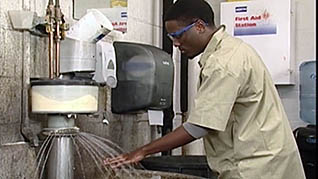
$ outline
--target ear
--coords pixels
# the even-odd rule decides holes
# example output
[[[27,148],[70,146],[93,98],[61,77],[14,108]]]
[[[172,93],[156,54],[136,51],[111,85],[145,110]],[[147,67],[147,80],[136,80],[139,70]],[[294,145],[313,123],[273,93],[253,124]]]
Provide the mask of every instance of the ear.
[[[204,21],[200,19],[198,20],[197,21],[195,25],[196,30],[200,33],[204,33],[206,29],[206,25]]]

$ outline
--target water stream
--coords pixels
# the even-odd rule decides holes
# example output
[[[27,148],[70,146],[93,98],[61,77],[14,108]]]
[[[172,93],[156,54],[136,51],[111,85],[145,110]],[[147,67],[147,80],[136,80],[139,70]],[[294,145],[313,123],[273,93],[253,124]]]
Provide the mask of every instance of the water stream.
[[[197,179],[201,177],[172,173],[146,170],[140,165],[132,165],[128,164],[124,165],[120,168],[113,169],[103,164],[103,160],[107,157],[113,157],[125,152],[115,143],[108,139],[97,136],[93,134],[83,132],[69,133],[56,133],[52,133],[47,135],[40,148],[37,155],[37,162],[34,166],[34,175],[33,179]]]
[[[55,172],[47,171],[53,169],[48,165],[53,165],[53,168],[66,173],[60,176],[70,176],[70,178],[82,179],[115,178],[119,178],[124,175],[130,178],[141,178],[138,170],[136,170],[136,166],[127,165],[115,170],[103,164],[103,160],[107,157],[113,157],[123,153],[124,152],[119,146],[108,139],[97,136],[96,135],[83,132],[80,132],[76,134],[58,134],[52,133],[46,137],[37,155],[37,164],[35,164],[35,174],[34,179],[57,178],[48,176]],[[54,163],[49,163],[51,155],[55,157]],[[67,160],[66,164],[60,162],[60,160]],[[67,152],[68,148],[71,148],[73,152]],[[137,166],[138,168],[142,168],[142,166]],[[59,167],[64,169],[60,170]],[[59,149],[59,155],[57,153]]]

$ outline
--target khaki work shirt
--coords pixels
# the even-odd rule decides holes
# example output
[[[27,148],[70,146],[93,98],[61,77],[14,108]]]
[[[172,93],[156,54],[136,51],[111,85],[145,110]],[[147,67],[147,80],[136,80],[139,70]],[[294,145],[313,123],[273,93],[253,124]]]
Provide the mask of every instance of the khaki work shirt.
[[[201,57],[199,63],[201,67],[200,79],[200,83],[194,105],[187,122],[212,129],[204,138],[204,143],[208,162],[210,167],[219,173],[219,179],[303,179],[305,177],[299,153],[293,134],[276,89],[268,72],[265,66],[255,50],[241,40],[228,35],[225,31],[225,26],[222,26],[213,36]]]

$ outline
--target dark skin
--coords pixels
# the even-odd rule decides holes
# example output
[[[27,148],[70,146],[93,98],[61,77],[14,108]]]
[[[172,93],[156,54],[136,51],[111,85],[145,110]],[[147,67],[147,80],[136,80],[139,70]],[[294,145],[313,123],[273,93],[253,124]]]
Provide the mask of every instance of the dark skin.
[[[176,129],[168,134],[160,138],[129,153],[123,154],[118,156],[114,158],[108,158],[104,160],[104,164],[109,165],[113,168],[115,168],[119,167],[124,164],[136,164],[147,156],[158,152],[165,151],[184,145],[196,139],[192,137],[192,136],[188,134],[182,126]]]
[[[178,48],[181,52],[191,59],[202,53],[206,47],[213,35],[216,30],[216,28],[214,27],[210,27],[205,25],[204,21],[194,19],[193,22],[196,21],[196,24],[188,31],[183,34],[180,39],[174,39],[173,41],[173,45]],[[165,22],[167,32],[169,33],[178,31],[188,25],[178,21],[174,20],[170,20]]]
[[[129,153],[123,154],[113,158],[107,158],[103,161],[105,165],[109,165],[113,168],[119,167],[124,164],[136,164],[147,156],[155,153],[170,150],[187,144],[197,139],[188,134],[188,132],[181,126],[166,135]],[[173,45],[178,48],[180,51],[191,59],[203,52],[213,35],[217,30],[214,26],[212,27],[206,26],[204,22],[199,19],[193,27],[182,35],[181,38],[173,40]],[[165,22],[167,32],[169,33],[178,31],[188,25],[178,21],[174,20],[170,20]]]

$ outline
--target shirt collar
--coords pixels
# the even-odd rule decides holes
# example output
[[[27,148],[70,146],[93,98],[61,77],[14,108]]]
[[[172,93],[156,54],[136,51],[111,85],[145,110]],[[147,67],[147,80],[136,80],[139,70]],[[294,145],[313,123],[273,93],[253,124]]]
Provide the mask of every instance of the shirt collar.
[[[212,53],[216,51],[217,47],[221,41],[223,38],[224,40],[225,30],[225,25],[221,25],[212,36],[212,37],[204,51],[199,61],[200,68],[201,66],[202,68],[205,64],[207,60]]]

